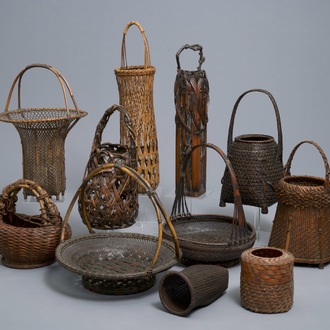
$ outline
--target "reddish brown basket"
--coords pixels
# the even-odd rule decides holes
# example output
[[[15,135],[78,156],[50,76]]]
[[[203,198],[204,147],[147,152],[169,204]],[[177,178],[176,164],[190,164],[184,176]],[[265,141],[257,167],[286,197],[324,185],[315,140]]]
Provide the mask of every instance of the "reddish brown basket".
[[[2,261],[4,265],[12,268],[25,268],[25,269],[42,267],[50,264],[55,261],[55,249],[60,242],[60,238],[62,230],[62,220],[59,211],[46,191],[39,185],[32,181],[21,179],[4,188],[0,197],[0,253],[2,256]],[[40,216],[32,216],[16,213],[16,208],[17,194],[22,189],[28,189],[36,198],[40,206]],[[71,237],[71,228],[68,224],[64,229],[65,237],[67,238]]]

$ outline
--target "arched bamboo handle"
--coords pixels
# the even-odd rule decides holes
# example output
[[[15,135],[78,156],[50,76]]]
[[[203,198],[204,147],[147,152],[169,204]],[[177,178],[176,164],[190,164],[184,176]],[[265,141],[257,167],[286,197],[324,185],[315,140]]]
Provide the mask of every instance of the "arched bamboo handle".
[[[205,57],[203,55],[203,48],[201,45],[197,44],[191,45],[187,44],[185,45],[179,49],[179,50],[176,54],[177,70],[181,70],[180,60],[179,57],[182,51],[186,49],[190,49],[194,51],[199,51],[199,64],[197,68],[197,71],[201,70],[202,63],[205,61]]]

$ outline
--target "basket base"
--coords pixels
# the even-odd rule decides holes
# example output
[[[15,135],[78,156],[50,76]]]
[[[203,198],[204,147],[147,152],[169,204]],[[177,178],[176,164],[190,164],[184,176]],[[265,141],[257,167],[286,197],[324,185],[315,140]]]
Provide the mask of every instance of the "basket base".
[[[55,259],[49,260],[45,262],[39,263],[19,263],[8,260],[4,257],[2,257],[2,264],[7,267],[17,269],[31,269],[44,267],[53,264],[55,261]]]
[[[212,262],[204,261],[197,260],[185,257],[182,257],[181,259],[181,263],[186,266],[201,264],[216,265],[221,266],[225,268],[229,268],[233,266],[238,264],[240,260],[239,258],[231,260],[225,261],[216,261]]]
[[[146,291],[155,285],[156,280],[156,276],[153,274],[149,275],[135,279],[111,280],[107,280],[91,278],[83,276],[82,279],[82,285],[87,289],[95,293],[109,295],[128,295],[140,293]]]

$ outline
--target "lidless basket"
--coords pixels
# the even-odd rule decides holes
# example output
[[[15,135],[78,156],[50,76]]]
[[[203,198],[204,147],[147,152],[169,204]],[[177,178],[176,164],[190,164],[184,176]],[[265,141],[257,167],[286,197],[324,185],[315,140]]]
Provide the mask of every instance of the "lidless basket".
[[[5,266],[13,268],[22,269],[38,268],[49,265],[55,261],[55,250],[60,241],[62,230],[62,219],[58,210],[51,198],[41,186],[30,180],[20,179],[4,188],[0,197],[0,253],[2,256],[2,262]],[[28,189],[35,196],[39,203],[40,207],[40,215],[31,216],[24,214],[16,213],[16,209],[17,195],[21,189]],[[63,229],[63,235],[67,238],[71,237],[71,227],[67,224]]]
[[[62,242],[56,250],[56,258],[61,265],[72,272],[82,275],[82,283],[85,288],[96,293],[118,295],[124,295],[133,294],[145,291],[152,287],[155,283],[156,274],[173,266],[180,260],[181,254],[177,240],[176,234],[167,214],[156,193],[151,188],[148,182],[135,171],[125,165],[111,164],[106,164],[89,173],[89,176],[85,179],[73,198],[64,220],[67,223],[74,204],[79,195],[82,197],[82,207],[84,219],[91,234],[84,235],[67,240],[63,239],[64,232],[62,232]],[[122,171],[133,177],[145,190],[155,209],[158,223],[158,237],[136,233],[118,232],[95,233],[89,224],[86,214],[83,196],[85,187],[89,179],[95,175],[112,169],[112,167]],[[173,241],[163,240],[162,216],[169,225]]]
[[[66,188],[65,165],[65,139],[67,135],[79,119],[87,115],[87,112],[78,109],[74,96],[68,83],[60,72],[56,69],[46,64],[31,64],[22,70],[16,77],[11,87],[4,112],[0,114],[0,121],[11,123],[15,126],[20,136],[22,146],[23,164],[23,178],[39,183],[45,189],[49,195],[55,195],[58,200],[61,193],[63,196]],[[21,81],[24,73],[33,68],[40,68],[50,70],[57,78],[61,86],[64,97],[65,104],[65,108],[21,108]],[[16,110],[9,110],[12,93],[18,81],[18,105]],[[66,90],[67,89],[74,105],[74,109],[69,108]],[[32,194],[29,190],[24,189],[24,197]]]
[[[235,199],[233,217],[221,215],[208,214],[200,215],[194,215],[189,212],[184,194],[183,179],[185,166],[194,149],[202,145],[198,145],[188,151],[182,165],[180,189],[176,193],[171,215],[171,222],[177,234],[179,245],[182,251],[182,257],[181,262],[186,265],[201,263],[218,264],[222,266],[230,267],[238,262],[241,254],[245,250],[253,246],[256,238],[254,227],[246,222],[240,194],[235,174],[233,169],[228,159],[221,149],[212,144],[208,143],[202,147],[208,147],[218,152],[225,162],[231,176]],[[164,237],[170,237],[170,229],[167,224],[164,224]]]

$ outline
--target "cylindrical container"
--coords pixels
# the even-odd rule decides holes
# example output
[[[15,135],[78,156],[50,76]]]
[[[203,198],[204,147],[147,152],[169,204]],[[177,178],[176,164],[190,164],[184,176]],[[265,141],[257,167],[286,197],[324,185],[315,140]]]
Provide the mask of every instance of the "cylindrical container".
[[[161,302],[168,311],[179,316],[184,316],[190,313],[195,308],[209,305],[221,296],[228,287],[228,270],[223,267],[215,265],[204,265],[200,264],[190,266],[180,272],[176,271],[169,271],[161,280],[159,287],[159,294]]]
[[[294,286],[293,270],[294,264],[294,258],[292,253],[281,249],[270,247],[257,247],[244,251],[241,256],[240,296],[242,307],[248,310],[259,313],[277,313],[286,312],[290,310],[293,304]]]

